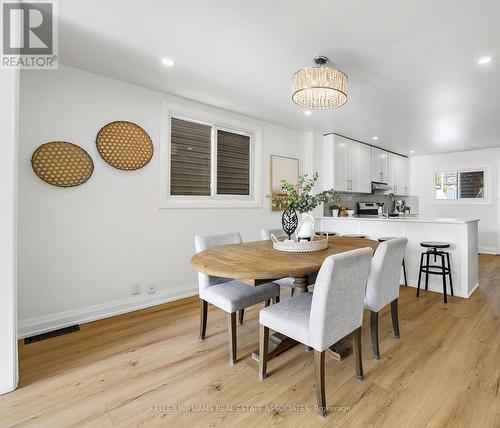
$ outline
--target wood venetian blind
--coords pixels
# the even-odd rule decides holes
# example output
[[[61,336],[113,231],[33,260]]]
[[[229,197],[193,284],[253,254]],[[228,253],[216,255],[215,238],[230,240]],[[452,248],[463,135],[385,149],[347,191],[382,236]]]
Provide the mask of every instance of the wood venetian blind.
[[[211,196],[211,139],[212,127],[210,126],[183,120],[175,118],[171,118],[171,157],[170,180],[170,191],[171,195],[180,195]]]
[[[217,194],[222,195],[250,195],[250,137],[246,135],[242,135],[220,130],[217,130]]]
[[[469,172],[460,172],[460,198],[484,198],[484,171],[473,171]]]

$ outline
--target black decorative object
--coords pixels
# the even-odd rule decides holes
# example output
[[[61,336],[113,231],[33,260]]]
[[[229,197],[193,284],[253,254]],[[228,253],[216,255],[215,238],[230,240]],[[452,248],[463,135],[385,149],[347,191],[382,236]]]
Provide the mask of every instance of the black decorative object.
[[[282,215],[282,228],[287,235],[288,235],[288,239],[291,239],[291,235],[294,233],[298,226],[298,217],[296,211],[292,206],[288,206]]]

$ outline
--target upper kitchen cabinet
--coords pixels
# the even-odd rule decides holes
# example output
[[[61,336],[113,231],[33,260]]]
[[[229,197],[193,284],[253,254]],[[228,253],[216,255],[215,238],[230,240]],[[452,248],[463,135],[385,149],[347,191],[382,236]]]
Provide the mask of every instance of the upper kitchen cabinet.
[[[409,182],[409,159],[395,154],[389,153],[389,172],[388,183],[392,188],[392,192],[396,195],[410,195]]]
[[[372,166],[371,170],[372,172],[372,181],[378,182],[387,183],[389,178],[389,171],[388,152],[378,148],[373,147],[371,148]]]
[[[362,193],[371,193],[371,150],[370,146],[347,139],[332,135],[324,136],[323,159],[323,173],[324,177],[323,181],[325,189],[332,187],[339,191]]]

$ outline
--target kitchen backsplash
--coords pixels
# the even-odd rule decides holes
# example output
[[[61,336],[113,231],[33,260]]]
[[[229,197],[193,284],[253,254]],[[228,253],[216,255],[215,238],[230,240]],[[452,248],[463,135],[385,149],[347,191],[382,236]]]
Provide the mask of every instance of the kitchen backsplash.
[[[383,202],[385,205],[387,202],[387,197],[383,195],[365,194],[355,193],[345,193],[344,197],[342,201],[342,205],[349,209],[355,209],[357,214],[358,205],[356,204],[359,202]],[[411,206],[411,214],[418,214],[418,209],[419,201],[418,196],[396,196],[396,200],[403,200],[407,206]],[[331,216],[331,206],[328,204],[324,204],[324,216]]]

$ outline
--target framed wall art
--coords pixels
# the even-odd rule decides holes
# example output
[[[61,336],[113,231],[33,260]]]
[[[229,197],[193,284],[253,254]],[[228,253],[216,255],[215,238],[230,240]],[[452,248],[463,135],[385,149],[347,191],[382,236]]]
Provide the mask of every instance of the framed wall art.
[[[286,180],[292,184],[297,185],[299,176],[299,159],[277,155],[271,155],[271,159],[270,163],[271,167],[271,207],[272,211],[283,211],[288,207],[280,204],[280,198],[284,197],[282,190],[282,185],[281,180]]]

